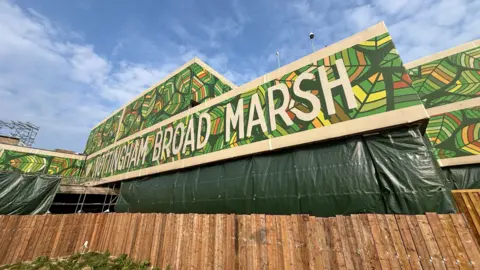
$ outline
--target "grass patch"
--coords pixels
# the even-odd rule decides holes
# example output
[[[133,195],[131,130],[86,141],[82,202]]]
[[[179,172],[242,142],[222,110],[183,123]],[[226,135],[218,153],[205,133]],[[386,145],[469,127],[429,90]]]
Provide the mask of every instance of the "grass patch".
[[[132,269],[136,270],[151,269],[160,269],[158,268],[151,268],[149,261],[136,262],[131,259],[125,254],[121,255],[118,257],[112,257],[109,252],[102,253],[92,252],[88,252],[83,254],[75,254],[68,257],[57,259],[52,259],[46,256],[42,256],[37,258],[33,261],[0,266],[0,270],[8,269],[11,270],[42,270],[46,269],[59,270],[77,270],[89,269],[94,270],[121,270]]]

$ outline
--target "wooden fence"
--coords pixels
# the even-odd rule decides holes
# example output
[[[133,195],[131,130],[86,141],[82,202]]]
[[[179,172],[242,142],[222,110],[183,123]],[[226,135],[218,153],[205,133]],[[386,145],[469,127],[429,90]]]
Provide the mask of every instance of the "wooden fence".
[[[31,260],[42,255],[53,257],[66,256],[79,251],[87,240],[89,250],[110,251],[112,255],[128,254],[138,261],[149,260],[153,265],[164,268],[168,265],[174,269],[324,269],[371,269],[410,268],[417,269],[472,268],[480,265],[479,247],[473,237],[462,214],[443,215],[431,214],[413,216],[369,214],[320,218],[304,215],[279,216],[267,215],[238,215],[162,214],[108,214],[39,215],[35,216],[0,216],[0,264]]]
[[[459,212],[464,214],[472,230],[474,236],[480,245],[480,189],[470,189],[468,190],[453,190],[452,192],[458,208]]]

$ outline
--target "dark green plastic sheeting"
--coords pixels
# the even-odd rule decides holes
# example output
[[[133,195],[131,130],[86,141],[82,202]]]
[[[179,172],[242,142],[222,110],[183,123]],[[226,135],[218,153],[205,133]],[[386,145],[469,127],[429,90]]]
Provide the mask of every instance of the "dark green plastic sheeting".
[[[341,214],[364,213],[393,213],[416,214],[427,212],[450,213],[455,211],[449,191],[445,186],[446,179],[436,163],[417,127],[399,129],[369,136],[359,136],[286,149],[281,151],[247,157],[239,159],[141,178],[136,180],[122,182],[119,200],[116,206],[116,212],[215,213],[228,213],[247,214],[254,213],[277,214],[290,214],[303,213],[318,216],[332,216]]]
[[[445,168],[443,170],[447,176],[447,177],[453,184],[453,189],[480,189],[480,164],[471,164],[473,165],[457,166],[453,167]]]
[[[49,176],[28,176],[16,173],[0,173],[0,215],[13,215],[36,214],[43,214],[47,212],[52,203],[60,182],[61,177]]]

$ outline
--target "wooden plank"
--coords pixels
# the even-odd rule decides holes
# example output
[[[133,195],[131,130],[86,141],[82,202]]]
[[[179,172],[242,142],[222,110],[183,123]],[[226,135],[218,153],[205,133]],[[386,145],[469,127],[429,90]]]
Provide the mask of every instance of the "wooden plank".
[[[67,224],[67,219],[69,222],[69,215],[62,215],[61,221],[58,227],[58,232],[54,241],[54,243],[50,253],[49,256],[54,258],[58,257],[61,252],[61,247],[64,247],[64,243],[60,241],[63,241],[65,237],[65,233],[67,230],[71,225],[72,224]]]
[[[111,239],[109,247],[110,254],[114,256],[118,256],[121,255],[122,242],[124,238],[124,236],[123,232],[128,228],[125,228],[124,222],[126,215],[125,213],[120,213],[116,214],[115,219],[112,230],[112,235],[115,236]]]
[[[64,216],[66,221],[65,225],[63,229],[62,235],[60,239],[60,243],[61,247],[59,249],[59,255],[61,256],[65,256],[70,255],[70,252],[74,252],[72,250],[72,246],[71,241],[75,238],[76,232],[76,228],[78,217],[82,214],[69,214]]]
[[[226,217],[228,217],[224,214],[218,214],[217,216],[215,230],[215,239],[214,260],[215,258],[214,264],[214,268],[217,269],[223,269],[226,265],[226,259],[225,255],[227,254],[226,247],[227,247],[226,232],[227,228],[226,227]]]
[[[110,217],[112,216],[112,213],[105,213],[101,214],[104,216],[103,222],[101,227],[100,228],[100,232],[98,236],[98,246],[97,251],[101,252],[105,252],[106,250],[106,245],[108,232],[110,225],[110,224],[112,221]]]
[[[311,249],[310,242],[308,238],[311,233],[309,229],[309,216],[307,215],[299,215],[298,218],[299,227],[300,239],[300,248],[303,266],[304,269],[309,269],[313,267],[310,263],[311,253]]]
[[[15,255],[16,250],[16,246],[13,246],[13,243],[15,243],[19,241],[19,237],[22,233],[23,227],[24,225],[22,224],[24,219],[23,216],[19,216],[17,224],[13,227],[12,228],[14,231],[11,238],[9,242],[10,244],[8,250],[7,248],[4,255],[3,253],[3,264],[8,264],[11,262],[11,258]]]
[[[79,237],[80,236],[81,224],[85,219],[85,214],[75,214],[74,217],[74,222],[71,236],[69,239],[67,249],[67,254],[65,255],[70,255],[74,254],[74,253],[79,250],[76,250],[76,244]]]
[[[336,220],[340,239],[342,248],[342,252],[344,257],[345,263],[345,268],[348,269],[355,269],[355,268],[353,260],[353,253],[351,249],[351,246],[349,242],[349,236],[347,230],[345,226],[346,225],[345,216],[336,216]],[[349,230],[351,229],[349,226]]]
[[[399,228],[394,215],[385,215],[385,221],[386,221],[393,245],[395,256],[398,260],[401,269],[411,269],[410,265],[404,245],[401,237]]]
[[[402,241],[405,248],[406,255],[410,265],[412,269],[422,269],[422,267],[419,258],[411,232],[406,217],[403,215],[395,215],[395,219],[396,219]]]
[[[183,228],[181,234],[181,248],[177,257],[179,257],[177,264],[179,269],[185,269],[189,268],[189,265],[192,254],[192,244],[193,232],[194,228],[193,225],[193,218],[194,218],[193,214],[184,214],[184,222]]]
[[[18,248],[18,244],[23,236],[23,233],[27,225],[26,222],[28,222],[28,216],[20,216],[17,224],[15,228],[14,228],[16,231],[12,238],[12,240],[8,243],[10,243],[9,247],[7,250],[7,254],[5,254],[4,263],[5,264],[9,264],[13,262],[13,257],[17,256]]]
[[[472,193],[468,193],[470,200],[471,198],[472,203],[472,207],[474,208],[476,216],[479,217],[478,221],[479,220],[480,221],[480,194],[477,192],[470,192]],[[478,230],[474,231],[474,232],[476,236],[477,242],[480,246],[480,230],[476,229]],[[472,225],[471,226],[472,228]]]
[[[105,216],[101,214],[97,214],[94,222],[94,226],[91,235],[91,240],[89,244],[89,250],[94,251],[98,250],[95,248],[98,246],[97,239],[98,235],[100,234],[101,224],[104,217]]]
[[[373,268],[379,269],[381,266],[378,255],[375,249],[374,244],[373,238],[371,233],[371,229],[369,224],[367,215],[359,215],[359,224],[363,234],[363,244],[365,245],[366,249],[366,258],[368,261],[370,266],[375,267]]]
[[[33,260],[34,257],[36,253],[35,252],[36,247],[42,232],[47,215],[39,215],[34,225],[34,229],[32,235],[29,240],[28,244],[22,257],[21,256],[21,261],[26,261]],[[4,241],[0,242],[0,243],[4,243],[2,242]]]
[[[294,265],[295,269],[301,269],[303,265],[300,251],[301,241],[299,237],[299,230],[298,215],[292,215],[288,218],[290,218],[289,227],[289,233],[290,233],[293,245],[292,253]]]
[[[80,251],[85,241],[85,235],[89,225],[91,221],[91,218],[93,214],[84,214],[81,223],[78,225],[80,226],[79,230],[79,234],[75,243],[74,251]]]
[[[334,251],[336,256],[337,266],[341,269],[345,269],[347,268],[345,260],[344,250],[341,239],[340,233],[338,228],[337,219],[338,218],[332,217],[327,219],[331,220],[330,221],[332,235],[331,236]]]
[[[180,260],[181,256],[182,240],[184,236],[183,233],[185,221],[185,215],[183,214],[178,214],[180,215],[176,215],[177,220],[177,224],[175,228],[176,233],[175,234],[175,240],[172,247],[174,252],[172,255],[172,268],[177,269],[179,269]]]
[[[2,233],[2,236],[1,243],[11,243],[12,240],[17,230],[15,229],[20,219],[20,216],[9,216],[8,220],[7,221],[6,226]],[[4,264],[5,262],[5,256],[7,255],[8,251],[8,245],[2,245],[0,248],[0,265]]]
[[[416,218],[422,234],[426,244],[427,249],[430,255],[430,259],[434,265],[435,269],[446,269],[444,261],[439,248],[435,240],[435,238],[432,231],[427,219],[426,216],[421,215],[417,215]]]
[[[127,238],[125,244],[125,254],[132,256],[134,252],[136,240],[140,225],[140,214],[132,213],[131,216]]]
[[[449,215],[438,215],[442,226],[445,233],[448,241],[452,250],[455,261],[461,269],[469,269],[469,260],[466,252],[464,248],[461,240],[458,235],[451,218]]]
[[[35,230],[35,226],[41,216],[39,215],[34,215],[36,216],[29,217],[29,221],[28,226],[26,229],[25,235],[21,245],[20,246],[19,251],[13,259],[14,262],[19,262],[23,261],[22,259],[27,249],[31,239],[34,234]]]
[[[113,244],[113,239],[115,239],[115,233],[114,233],[116,222],[118,222],[118,220],[119,214],[115,213],[110,213],[107,218],[108,218],[109,221],[105,231],[106,231],[106,233],[104,241],[104,248],[102,248],[106,251],[110,251],[112,248]]]
[[[234,269],[235,267],[235,263],[237,254],[236,249],[237,249],[236,240],[236,236],[235,215],[230,214],[226,216],[226,233],[225,238],[226,236],[225,257],[225,265],[224,269]]]
[[[446,235],[441,224],[437,214],[431,213],[426,213],[426,217],[431,228],[437,244],[444,261],[448,269],[458,269],[458,266],[455,262],[454,256]]]
[[[136,230],[135,238],[133,238],[133,244],[132,242],[133,247],[132,258],[136,260],[141,260],[141,249],[143,245],[144,236],[146,225],[146,214],[142,213],[141,214],[137,214],[139,215],[138,222],[138,226]],[[170,247],[173,249],[174,247],[175,246]]]
[[[133,236],[133,231],[131,227],[133,219],[133,215],[135,214],[129,213],[124,213],[125,216],[122,227],[124,228],[120,236],[121,240],[118,253],[121,254],[130,254],[131,242],[129,242]]]
[[[155,214],[155,224],[153,228],[152,245],[152,247],[150,257],[150,262],[153,267],[159,267],[159,262],[158,264],[159,256],[159,249],[160,251],[162,233],[164,226],[164,214]]]
[[[277,242],[276,244],[277,252],[277,256],[276,260],[277,264],[277,269],[286,269],[284,258],[285,251],[286,247],[285,245],[286,243],[285,238],[283,238],[282,224],[282,220],[281,216],[275,216],[274,221],[274,225],[276,233],[276,238]]]
[[[464,189],[460,190],[454,190],[450,191],[454,194],[459,193],[479,193],[480,191],[480,189]]]
[[[201,247],[202,237],[203,219],[203,215],[199,214],[194,214],[193,221],[193,225],[192,254],[190,258],[190,262],[189,269],[197,269],[200,264],[199,263],[201,260]]]
[[[247,239],[247,259],[248,269],[258,269],[259,259],[258,249],[257,245],[256,232],[257,227],[256,222],[255,215],[248,215],[248,219],[246,227],[247,231],[246,233]]]
[[[88,241],[87,246],[87,250],[89,251],[91,250],[92,240],[94,230],[97,223],[97,219],[99,219],[99,215],[97,214],[92,214],[85,236],[82,246],[84,245],[86,241]]]
[[[466,215],[468,213],[472,222],[471,224],[473,224],[472,229],[474,229],[478,235],[480,232],[480,218],[476,212],[474,208],[475,208],[474,204],[471,201],[469,196],[468,193],[462,193],[462,197],[467,209]]]
[[[377,219],[375,214],[368,214],[367,216],[371,230],[371,231],[380,262],[381,267],[384,269],[390,269],[390,265],[388,255],[388,245],[387,247],[385,236],[383,232],[383,235]]]
[[[151,262],[151,253],[153,245],[154,228],[155,226],[156,219],[156,215],[151,213],[147,215],[146,229],[144,247],[145,247],[142,251],[142,260],[148,261]]]
[[[359,215],[351,215],[352,228],[353,228],[356,241],[358,245],[358,250],[357,252],[360,256],[363,267],[363,269],[372,269],[373,266],[371,265],[369,259],[368,261],[368,256],[366,247],[364,241],[363,233],[363,229],[361,227],[361,221],[359,217]]]
[[[162,264],[159,266],[162,268],[172,267],[172,258],[171,258],[175,233],[176,219],[174,214],[168,214],[167,217],[165,240],[163,246],[162,245],[162,250],[160,258],[162,259]]]
[[[203,219],[202,232],[202,240],[201,244],[202,248],[201,252],[201,265],[200,263],[201,268],[205,269],[209,269],[209,266],[211,258],[209,256],[209,246],[208,248],[209,242],[209,238],[211,233],[210,230],[210,215],[206,215]]]
[[[275,216],[270,215],[266,215],[265,220],[266,236],[267,246],[268,268],[273,269],[278,269],[277,259],[278,254],[276,253],[278,252],[277,245],[277,232],[275,224]]]
[[[57,235],[61,233],[62,232],[58,230],[58,227],[64,215],[53,215],[53,222],[52,222],[48,232],[48,236],[47,240],[44,244],[44,248],[42,254],[42,255],[49,256],[53,246],[55,240]],[[68,216],[67,219],[68,221]]]
[[[291,251],[293,247],[289,238],[288,228],[287,224],[289,223],[288,216],[279,216],[280,219],[281,235],[283,250],[283,261],[284,269],[292,269],[293,265]]]
[[[408,225],[416,247],[419,258],[421,264],[424,269],[434,269],[434,267],[432,261],[430,261],[430,256],[424,239],[416,217],[416,216],[411,215],[413,216],[406,216]]]
[[[298,269],[296,263],[295,245],[294,232],[293,230],[291,216],[286,216],[282,221],[282,226],[284,227],[286,235],[285,236],[286,241],[287,245],[287,250],[283,250],[286,251],[284,255],[288,254],[287,259],[288,257],[288,266],[292,269]]]
[[[385,215],[375,215],[381,231],[385,247],[386,247],[387,253],[387,258],[389,262],[392,269],[400,269],[400,263],[398,259],[398,254],[396,251],[392,235],[391,235]]]
[[[213,269],[214,265],[214,257],[215,237],[215,228],[216,224],[215,215],[209,215],[209,228],[208,247],[208,260],[207,269]]]
[[[313,269],[321,267],[321,262],[317,262],[317,260],[321,260],[320,255],[320,248],[318,244],[317,243],[315,227],[316,227],[316,222],[315,217],[309,216],[307,216],[306,227],[306,244],[308,248],[308,255],[309,269]],[[269,256],[269,261],[270,259],[270,254]]]
[[[347,234],[348,246],[349,249],[352,255],[352,260],[354,265],[354,269],[363,269],[362,258],[360,251],[360,246],[355,234],[355,229],[350,216],[346,216],[345,218],[344,216],[345,222],[345,226]]]
[[[450,216],[453,222],[455,228],[461,240],[470,261],[470,264],[477,269],[480,265],[480,255],[478,245],[472,236],[467,224],[464,219],[462,215],[458,214],[451,214]]]
[[[476,230],[474,222],[472,218],[464,201],[463,197],[461,193],[454,193],[452,194],[454,198],[458,209],[460,213],[463,213],[467,219],[469,224],[471,228],[474,233],[475,238],[480,245],[480,235],[478,231]]]

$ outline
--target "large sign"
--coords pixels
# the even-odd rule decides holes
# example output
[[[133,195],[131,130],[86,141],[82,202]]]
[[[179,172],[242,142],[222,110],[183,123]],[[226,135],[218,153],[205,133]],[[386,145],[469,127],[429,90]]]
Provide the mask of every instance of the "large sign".
[[[450,49],[406,64],[415,89],[418,93],[431,118],[427,127],[426,133],[434,149],[434,154],[441,166],[448,166],[480,163],[480,39]]]
[[[207,102],[143,130],[134,136],[124,138],[88,157],[86,169],[87,176],[104,178],[103,182],[114,181],[181,168],[272,150],[405,124],[428,118],[427,114],[411,84],[409,77],[386,29],[382,23],[360,33],[312,54]]]

